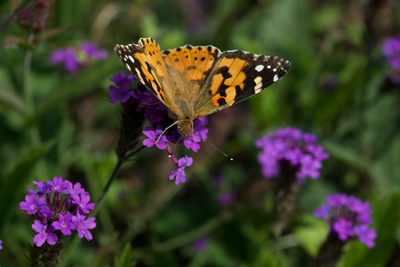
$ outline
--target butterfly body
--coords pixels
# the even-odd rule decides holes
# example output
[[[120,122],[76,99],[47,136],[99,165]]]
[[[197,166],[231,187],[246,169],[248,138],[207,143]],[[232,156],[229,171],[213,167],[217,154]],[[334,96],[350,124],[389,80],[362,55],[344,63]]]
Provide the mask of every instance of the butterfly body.
[[[193,127],[193,120],[216,112],[232,105],[260,92],[284,76],[289,70],[291,66],[290,62],[278,57],[257,55],[237,50],[222,52],[217,48],[212,46],[194,46],[188,45],[169,50],[161,51],[159,45],[151,38],[141,38],[138,44],[116,45],[114,49],[125,65],[177,118],[177,128],[180,134],[187,138]]]

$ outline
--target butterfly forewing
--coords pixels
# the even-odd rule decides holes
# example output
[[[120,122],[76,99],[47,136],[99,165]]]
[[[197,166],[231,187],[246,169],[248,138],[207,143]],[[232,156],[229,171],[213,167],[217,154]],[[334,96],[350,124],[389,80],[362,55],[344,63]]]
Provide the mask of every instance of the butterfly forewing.
[[[138,42],[142,45],[147,40],[148,45],[144,45],[144,48],[138,45],[133,44],[127,45],[116,45],[114,49],[125,65],[139,80],[143,84],[165,105],[169,107],[172,112],[175,112],[173,107],[169,105],[170,101],[168,95],[166,95],[163,84],[163,80],[165,79],[165,64],[163,60],[158,46],[152,38],[142,39]],[[160,64],[156,62],[160,61]],[[160,58],[161,60],[156,60]]]
[[[210,72],[201,86],[203,89],[200,93],[195,101],[194,106],[196,117],[200,117],[208,115],[239,102],[251,96],[260,92],[283,77],[289,70],[291,66],[290,62],[278,57],[265,56],[261,55],[257,55],[241,51],[228,51],[222,53],[213,66]]]

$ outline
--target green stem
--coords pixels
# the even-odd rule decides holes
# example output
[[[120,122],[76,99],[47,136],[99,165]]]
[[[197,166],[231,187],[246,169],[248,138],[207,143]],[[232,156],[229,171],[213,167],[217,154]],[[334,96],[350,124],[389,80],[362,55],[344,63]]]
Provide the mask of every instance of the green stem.
[[[209,233],[220,225],[223,221],[223,215],[219,215],[212,218],[199,227],[191,231],[162,243],[154,244],[154,251],[159,252],[164,252],[172,250],[186,244],[190,243],[199,238]]]
[[[26,119],[29,125],[28,130],[31,141],[32,146],[35,147],[40,146],[41,142],[39,131],[37,123],[33,123],[34,114],[34,110],[33,97],[31,83],[31,70],[32,56],[33,52],[31,47],[34,39],[34,34],[30,32],[27,36],[26,41],[27,46],[24,58],[23,69],[23,91],[24,97],[25,113]],[[38,163],[37,168],[37,176],[39,180],[41,176],[42,177],[47,177],[47,171],[45,163],[42,158]]]

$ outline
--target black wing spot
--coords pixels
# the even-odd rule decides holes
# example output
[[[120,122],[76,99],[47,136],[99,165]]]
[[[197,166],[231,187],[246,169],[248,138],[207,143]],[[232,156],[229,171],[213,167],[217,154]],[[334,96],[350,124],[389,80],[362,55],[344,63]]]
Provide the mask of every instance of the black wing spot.
[[[176,57],[175,62],[179,62],[179,59],[177,58]]]
[[[161,65],[161,62],[159,61],[156,62],[158,63],[156,64]]]
[[[196,66],[189,66],[188,68],[187,66],[187,70],[196,69]]]
[[[170,50],[166,50],[163,52],[165,55],[169,55],[171,53]]]
[[[207,46],[207,49],[211,54],[212,48],[211,46]]]
[[[176,50],[176,51],[180,52],[181,50],[181,48],[179,46]]]
[[[187,45],[186,48],[190,50],[193,48],[191,45]]]
[[[186,58],[188,58],[188,55],[186,55]]]
[[[219,98],[217,101],[220,107],[221,106],[222,106],[226,104],[226,100],[223,98]]]
[[[201,61],[204,61],[205,59],[205,57],[203,57],[202,56]]]
[[[194,60],[197,60],[199,58],[195,57]]]

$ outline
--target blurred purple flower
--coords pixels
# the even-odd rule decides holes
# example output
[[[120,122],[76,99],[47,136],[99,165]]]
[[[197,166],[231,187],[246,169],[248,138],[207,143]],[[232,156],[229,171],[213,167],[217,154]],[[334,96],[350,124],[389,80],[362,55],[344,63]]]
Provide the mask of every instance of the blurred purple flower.
[[[299,182],[304,180],[308,177],[315,179],[320,176],[319,170],[322,166],[321,161],[322,161],[330,156],[323,151],[322,147],[315,144],[316,140],[315,135],[308,133],[302,133],[299,129],[287,127],[283,129],[277,129],[275,134],[266,135],[255,142],[256,147],[263,149],[258,155],[258,160],[262,167],[261,172],[265,178],[272,178],[278,176],[281,170],[282,159],[288,162],[294,167],[299,167],[295,174]]]
[[[359,241],[365,244],[370,248],[374,246],[374,240],[376,237],[376,230],[368,228],[370,223],[372,223],[372,219],[370,216],[372,211],[368,202],[363,202],[359,199],[353,196],[348,196],[345,194],[334,194],[327,197],[328,203],[322,205],[321,208],[315,210],[314,215],[318,218],[324,218],[327,222],[329,226],[338,236],[343,241],[350,239],[354,239],[358,238]]]
[[[234,192],[223,192],[218,195],[218,202],[221,206],[225,207],[230,205],[235,201],[236,195]]]
[[[330,211],[330,206],[327,204],[323,204],[321,207],[321,208],[315,210],[314,215],[315,217],[320,218],[328,218]]]
[[[209,238],[207,236],[203,236],[198,239],[194,241],[193,241],[192,245],[193,249],[197,251],[198,252],[204,251],[206,248],[209,242]]]
[[[374,240],[376,239],[377,235],[376,230],[374,229],[370,229],[369,230],[368,225],[364,224],[365,225],[361,225],[354,227],[354,232],[357,236],[358,235],[360,242],[364,243],[368,248],[371,248],[375,246],[375,244]]]
[[[64,63],[65,70],[70,73],[74,73],[78,71],[88,65],[91,61],[96,60],[100,60],[105,59],[108,55],[107,50],[103,50],[98,48],[95,44],[89,43],[83,43],[79,48],[73,47],[69,47],[58,49],[52,52],[50,56],[50,63],[53,65]]]
[[[400,35],[396,36],[398,37],[390,37],[385,40],[382,45],[382,50],[392,68],[398,72],[400,72]]]
[[[20,12],[18,16],[18,22],[23,25],[27,26],[37,33],[43,31],[49,15],[50,6],[48,1],[39,0],[39,1],[30,6],[25,10]]]
[[[2,240],[0,240],[0,250],[3,249],[2,244]]]
[[[186,155],[186,156],[180,159],[179,159],[177,167],[179,168],[177,169],[172,171],[169,175],[169,179],[172,180],[175,178],[175,184],[178,185],[179,183],[183,183],[186,182],[186,175],[184,171],[185,167],[186,167],[190,166],[193,162],[193,159],[190,157]],[[175,177],[176,175],[176,179]]]
[[[335,230],[339,237],[342,241],[346,241],[348,238],[354,234],[353,225],[352,221],[347,221],[346,219],[342,218],[339,219],[339,220],[333,223],[333,230]]]
[[[46,241],[50,245],[55,245],[58,241],[58,237],[53,233],[55,229],[51,225],[49,226],[44,224],[40,221],[39,220],[35,220],[33,225],[32,223],[32,227],[38,234],[34,236],[33,242],[39,247],[43,245]]]

